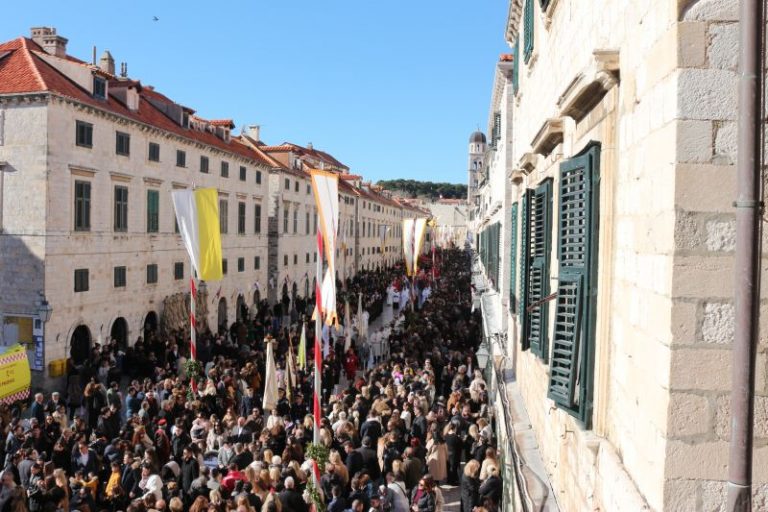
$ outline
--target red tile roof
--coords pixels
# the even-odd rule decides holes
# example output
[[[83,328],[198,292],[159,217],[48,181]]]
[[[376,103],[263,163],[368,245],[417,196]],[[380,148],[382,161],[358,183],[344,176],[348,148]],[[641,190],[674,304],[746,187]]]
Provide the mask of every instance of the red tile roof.
[[[49,92],[120,116],[147,125],[170,132],[182,137],[230,152],[271,167],[270,160],[240,141],[233,139],[226,141],[209,132],[183,128],[148,101],[150,97],[171,103],[171,100],[151,88],[143,88],[140,94],[140,103],[137,111],[132,111],[111,95],[106,100],[96,99],[87,91],[43,60],[37,53],[45,53],[33,40],[21,37],[1,44],[0,46],[0,95],[24,93]]]

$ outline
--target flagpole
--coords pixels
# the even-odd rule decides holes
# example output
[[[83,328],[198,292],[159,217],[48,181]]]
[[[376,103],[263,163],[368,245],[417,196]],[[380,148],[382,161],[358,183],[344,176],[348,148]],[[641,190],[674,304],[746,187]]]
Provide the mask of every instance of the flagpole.
[[[316,267],[316,287],[315,291],[316,297],[314,358],[315,362],[314,388],[315,398],[313,403],[315,408],[314,413],[315,424],[313,434],[313,444],[319,444],[320,440],[320,419],[321,415],[320,410],[322,399],[322,383],[321,379],[322,363],[322,358],[320,348],[320,340],[322,336],[322,305],[321,288],[323,252],[323,245],[322,234],[318,230],[317,237],[317,249],[318,255]]]
[[[190,359],[194,362],[196,359],[196,303],[197,293],[194,276],[194,270],[191,264],[190,267],[191,271],[190,282]],[[193,375],[191,381],[191,387],[192,391],[196,396],[197,392],[197,386]]]

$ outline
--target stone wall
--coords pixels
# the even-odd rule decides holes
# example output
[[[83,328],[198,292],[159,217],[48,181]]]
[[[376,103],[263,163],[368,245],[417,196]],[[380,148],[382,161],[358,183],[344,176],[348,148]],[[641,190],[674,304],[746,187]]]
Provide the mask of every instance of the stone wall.
[[[221,283],[209,283],[209,293],[212,298],[219,288],[226,302],[228,322],[234,322],[236,298],[242,294],[248,307],[253,303],[254,283],[266,284],[266,267],[254,270],[254,256],[266,261],[266,231],[261,235],[254,234],[254,206],[266,196],[266,184],[255,184],[255,164],[235,155],[212,149],[61,100],[54,100],[47,109],[47,117],[37,119],[33,129],[45,135],[47,142],[47,187],[30,206],[43,218],[41,228],[45,243],[45,294],[55,312],[46,326],[46,362],[69,356],[71,332],[79,325],[87,325],[94,340],[107,337],[116,318],[124,318],[128,325],[128,339],[131,344],[142,332],[145,317],[151,312],[162,315],[162,301],[167,295],[188,290],[191,267],[180,237],[174,233],[174,214],[171,198],[171,190],[191,186],[216,187],[229,202],[228,233],[222,235],[223,254],[228,261],[228,272]],[[74,232],[74,180],[91,182],[91,230],[86,232]],[[126,186],[129,190],[128,232],[115,232],[113,228],[114,185]],[[159,233],[146,233],[146,196],[148,188],[160,191]],[[75,119],[94,124],[92,150],[75,146]],[[115,130],[130,133],[130,157],[115,155]],[[74,269],[89,269],[89,291],[74,293]],[[126,288],[114,288],[113,271],[114,266],[126,266]],[[160,162],[148,162],[147,147],[150,140],[161,145]],[[246,202],[246,234],[238,234],[238,204]],[[158,283],[146,284],[147,264],[158,264]],[[199,173],[200,154],[210,157],[210,174]],[[176,149],[186,150],[187,168],[176,167]],[[223,159],[230,162],[229,178],[220,177],[219,162]],[[174,279],[174,265],[177,261],[184,264],[184,279]],[[217,326],[217,306],[210,305],[208,323]],[[239,165],[246,165],[249,179],[245,183],[239,180]],[[28,219],[22,209],[10,213],[18,219]],[[244,271],[238,272],[238,258],[244,258]]]

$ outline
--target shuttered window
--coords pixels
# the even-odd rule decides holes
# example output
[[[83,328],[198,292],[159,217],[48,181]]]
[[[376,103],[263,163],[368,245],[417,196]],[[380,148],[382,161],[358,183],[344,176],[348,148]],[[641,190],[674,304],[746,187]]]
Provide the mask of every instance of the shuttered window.
[[[520,278],[519,289],[519,299],[518,316],[521,328],[521,349],[526,351],[529,347],[528,340],[525,335],[527,326],[526,323],[527,319],[528,293],[527,284],[528,280],[530,228],[529,219],[529,209],[532,191],[530,190],[525,190],[522,197],[520,214],[521,218],[520,264],[519,271]]]
[[[529,216],[529,266],[527,282],[527,296],[528,306],[526,310],[526,337],[531,350],[546,362],[548,355],[547,332],[548,302],[543,300],[550,294],[549,279],[549,255],[551,251],[551,222],[552,184],[551,180],[546,180],[538,186],[531,196]]]
[[[517,94],[519,87],[519,54],[520,56],[519,47],[519,36],[517,36],[513,48],[513,57],[512,80],[512,84],[513,94]]]
[[[597,223],[599,212],[599,166],[600,146],[593,142],[582,153],[560,165],[559,195],[560,199],[557,233],[558,239],[559,277],[548,396],[559,406],[582,421],[590,429],[592,402],[592,384],[594,353],[596,293],[597,281]]]
[[[525,0],[523,19],[524,51],[524,59],[527,64],[533,54],[534,45],[534,0]]]
[[[159,232],[159,191],[150,189],[151,190],[147,190],[147,233],[155,233]]]
[[[494,120],[492,129],[491,142],[491,146],[495,149],[498,145],[498,141],[501,137],[501,112],[494,112]]]
[[[512,314],[516,311],[516,293],[515,293],[517,262],[517,229],[518,207],[518,203],[516,202],[512,204],[510,220],[510,235],[509,284],[509,309]]]

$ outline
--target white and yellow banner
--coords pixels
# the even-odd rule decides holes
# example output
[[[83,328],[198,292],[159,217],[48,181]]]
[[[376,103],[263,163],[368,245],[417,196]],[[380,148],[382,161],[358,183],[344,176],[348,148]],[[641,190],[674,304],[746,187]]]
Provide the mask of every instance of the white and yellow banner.
[[[216,189],[207,188],[192,190],[176,190],[172,192],[172,198],[179,230],[193,266],[199,279],[206,281],[214,281],[221,280],[223,276],[222,267],[222,251],[220,231],[218,203],[218,193]]]

